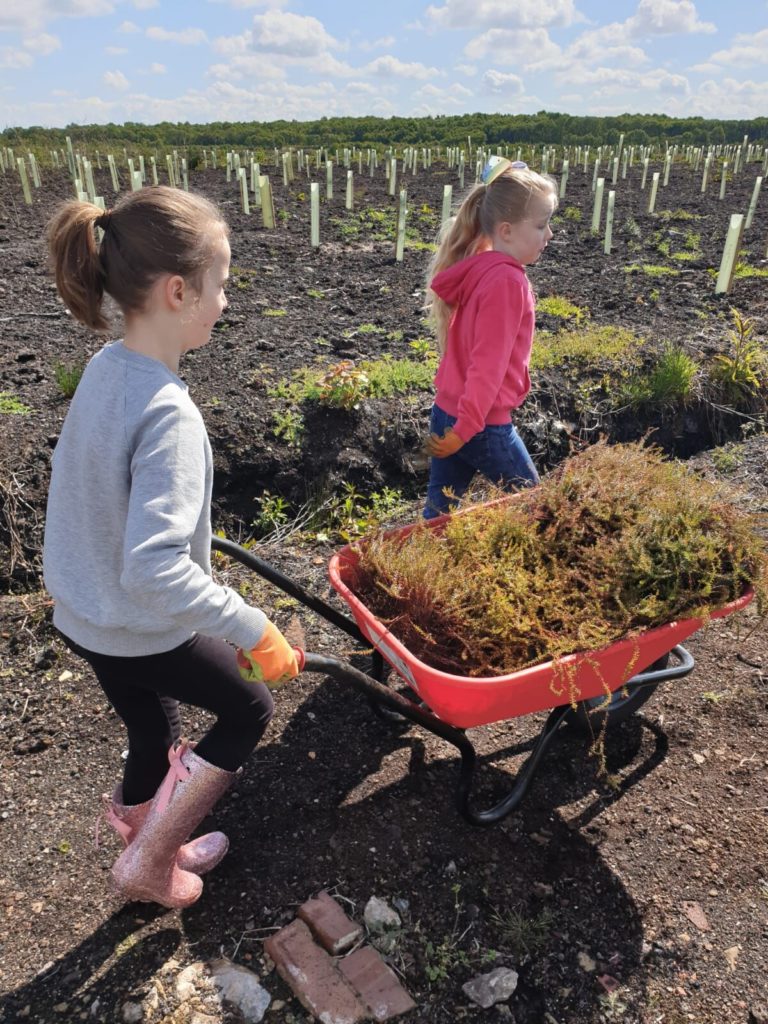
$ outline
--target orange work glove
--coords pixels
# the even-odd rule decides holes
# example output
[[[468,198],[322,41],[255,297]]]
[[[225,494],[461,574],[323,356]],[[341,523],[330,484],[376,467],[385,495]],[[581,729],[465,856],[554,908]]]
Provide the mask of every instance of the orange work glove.
[[[430,434],[426,447],[430,456],[437,458],[446,458],[456,453],[465,443],[449,426],[442,437],[435,434]]]
[[[267,620],[261,640],[249,651],[237,649],[237,662],[240,673],[245,680],[251,682],[262,682],[271,688],[277,686],[298,674],[299,670],[297,654],[280,631],[271,621]]]

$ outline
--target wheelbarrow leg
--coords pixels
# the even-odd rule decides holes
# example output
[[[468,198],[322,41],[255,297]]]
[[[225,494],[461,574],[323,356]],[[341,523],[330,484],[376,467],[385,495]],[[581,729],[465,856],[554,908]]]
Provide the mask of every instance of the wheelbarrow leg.
[[[334,658],[308,653],[305,659],[304,670],[323,673],[352,685],[369,699],[382,705],[388,711],[419,725],[453,745],[459,752],[461,759],[460,775],[456,791],[456,806],[464,818],[473,825],[489,826],[499,821],[516,809],[529,789],[540,762],[560,726],[571,710],[569,705],[554,709],[550,714],[529,757],[515,778],[511,791],[496,805],[483,811],[473,809],[470,805],[470,795],[477,762],[476,750],[464,731],[442,721],[425,706],[416,704],[349,665]]]
[[[528,758],[516,775],[510,792],[494,806],[484,810],[476,810],[470,806],[470,797],[476,763],[476,752],[471,743],[467,740],[468,749],[463,746],[459,747],[461,758],[461,772],[456,794],[456,805],[463,817],[472,824],[479,826],[489,826],[495,824],[517,809],[531,786],[540,762],[550,745],[558,730],[570,713],[570,705],[554,709],[549,715]]]

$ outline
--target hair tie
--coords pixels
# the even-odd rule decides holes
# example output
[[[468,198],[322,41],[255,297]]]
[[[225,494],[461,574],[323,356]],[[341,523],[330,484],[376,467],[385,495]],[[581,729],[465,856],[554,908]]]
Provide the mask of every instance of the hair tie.
[[[94,220],[95,225],[105,231],[106,231],[109,225],[112,214],[112,210],[106,210],[101,212],[99,216]]]
[[[523,161],[510,161],[509,159],[498,156],[491,156],[485,166],[481,174],[481,180],[486,186],[490,186],[493,182],[507,170],[511,169],[515,170],[524,169],[528,169],[528,165]]]

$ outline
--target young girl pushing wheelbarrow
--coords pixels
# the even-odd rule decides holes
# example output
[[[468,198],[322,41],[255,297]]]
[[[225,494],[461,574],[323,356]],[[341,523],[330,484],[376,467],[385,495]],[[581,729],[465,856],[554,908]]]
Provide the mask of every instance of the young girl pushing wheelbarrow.
[[[296,654],[265,614],[210,578],[212,455],[203,420],[178,374],[182,354],[206,345],[227,302],[224,292],[231,260],[227,227],[216,207],[200,197],[171,188],[154,187],[128,194],[110,212],[77,200],[64,205],[49,224],[49,245],[58,291],[75,318],[98,333],[109,329],[101,306],[105,294],[111,296],[125,317],[124,338],[106,345],[90,361],[77,388],[54,453],[44,541],[44,579],[54,601],[53,620],[69,647],[90,664],[105,694],[127,728],[129,748],[123,778],[109,801],[108,818],[127,844],[111,870],[115,885],[124,896],[179,908],[195,903],[202,891],[201,875],[225,856],[229,841],[218,831],[187,844],[188,837],[224,793],[266,729],[274,709],[268,685],[298,674]],[[173,743],[177,700],[212,712],[217,720],[196,746]]]

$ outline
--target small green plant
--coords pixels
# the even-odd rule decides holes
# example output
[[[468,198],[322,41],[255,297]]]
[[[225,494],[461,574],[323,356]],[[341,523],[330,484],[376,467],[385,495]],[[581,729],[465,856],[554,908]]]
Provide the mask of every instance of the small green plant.
[[[729,351],[715,356],[711,372],[712,377],[720,389],[725,400],[737,407],[747,404],[761,391],[767,370],[767,358],[765,348],[754,335],[754,321],[741,313],[733,306],[731,310],[732,326],[728,333]]]
[[[445,936],[442,942],[435,944],[430,941],[424,943],[424,971],[428,981],[432,984],[443,982],[450,978],[458,967],[468,967],[470,962],[467,952],[458,946],[454,936]]]
[[[738,262],[734,269],[734,279],[757,277],[761,278],[768,277],[768,268],[758,268],[743,262]]]
[[[628,404],[637,406],[646,404],[660,405],[686,401],[692,395],[695,378],[699,368],[695,360],[677,345],[671,344],[665,346],[656,362],[649,371],[633,374],[625,385],[623,391],[623,398]]]
[[[265,535],[286,524],[289,519],[290,506],[285,498],[265,490],[259,501],[259,512],[252,524],[253,528],[261,535]]]
[[[633,216],[629,215],[624,222],[624,230],[632,239],[637,239],[641,238],[642,234],[640,226],[637,220]]]
[[[517,959],[529,958],[539,953],[545,948],[552,930],[553,914],[545,908],[531,916],[527,916],[518,910],[494,911],[493,920],[501,934],[501,944],[510,950]]]
[[[581,211],[578,207],[570,206],[566,206],[562,212],[562,216],[566,221],[579,222],[582,220],[582,215]]]
[[[2,391],[0,394],[0,414],[15,415],[29,415],[32,411],[30,407],[25,404],[16,396],[8,392]]]
[[[275,318],[287,316],[287,311],[282,308],[267,308],[261,311],[263,316]]]
[[[352,409],[357,409],[361,401],[369,392],[369,378],[365,371],[355,366],[354,362],[350,360],[345,360],[328,369],[317,379],[318,399],[322,404],[337,408]]]
[[[420,337],[409,342],[409,346],[414,352],[418,358],[425,361],[437,358],[437,352],[431,339],[424,337]]]
[[[288,445],[293,447],[299,445],[304,428],[304,420],[302,416],[298,411],[289,408],[287,410],[275,412],[273,416],[273,430],[276,436],[284,438]]]
[[[680,273],[679,269],[662,265],[634,263],[624,267],[624,272],[628,274],[642,273],[652,277],[673,276],[678,276]]]
[[[730,473],[736,470],[742,463],[742,455],[739,446],[728,444],[721,447],[715,448],[711,454],[713,464],[718,471],[724,474]]]
[[[674,221],[690,221],[700,219],[701,215],[692,213],[681,208],[673,210],[665,210],[657,212],[657,218],[665,222]]]
[[[54,367],[54,378],[59,389],[65,398],[72,398],[80,381],[86,365],[81,360],[71,364],[57,363]]]
[[[704,691],[701,696],[704,701],[711,705],[716,706],[728,696],[726,692],[719,693],[715,691]]]
[[[318,289],[308,289],[306,293],[308,297],[317,299],[321,299],[325,298],[325,293]]]
[[[545,313],[554,316],[579,324],[588,314],[587,310],[576,305],[569,300],[562,296],[556,295],[538,299],[536,304],[537,312]]]
[[[321,503],[317,513],[311,517],[309,525],[317,540],[327,542],[334,538],[350,541],[357,539],[377,528],[385,521],[396,515],[404,509],[406,504],[402,494],[399,490],[386,487],[367,496],[359,492],[352,483],[343,482],[341,496],[336,492],[328,499]]]

